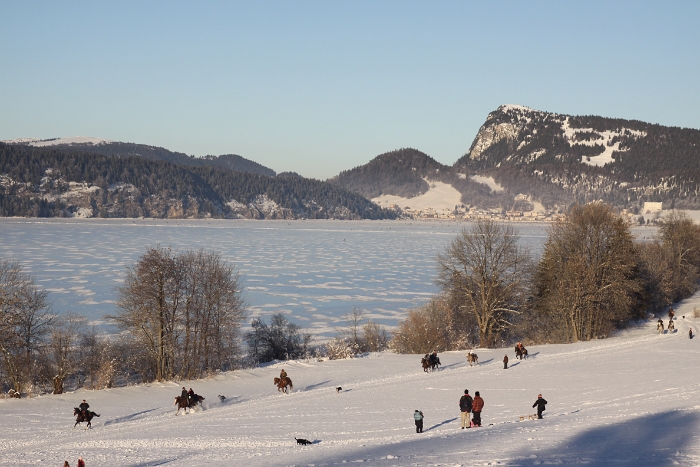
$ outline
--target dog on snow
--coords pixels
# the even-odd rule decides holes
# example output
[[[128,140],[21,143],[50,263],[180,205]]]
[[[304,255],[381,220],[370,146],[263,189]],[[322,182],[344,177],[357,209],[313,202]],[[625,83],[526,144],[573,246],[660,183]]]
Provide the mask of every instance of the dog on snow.
[[[306,439],[301,438],[297,439],[295,436],[295,439],[298,445],[308,445],[312,444],[312,442]]]
[[[218,395],[219,400],[222,402],[224,402],[226,398],[226,397],[222,395]]]
[[[336,392],[338,393],[342,391],[342,387],[339,386],[335,388]]]

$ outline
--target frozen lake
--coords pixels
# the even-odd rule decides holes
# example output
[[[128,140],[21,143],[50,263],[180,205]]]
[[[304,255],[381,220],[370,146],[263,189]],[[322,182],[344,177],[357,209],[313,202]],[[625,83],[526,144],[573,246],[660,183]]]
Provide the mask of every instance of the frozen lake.
[[[436,256],[466,224],[454,222],[366,221],[342,221],[122,220],[81,220],[1,218],[0,223],[0,257],[17,259],[35,276],[38,284],[47,289],[55,312],[79,312],[97,325],[103,325],[105,315],[114,313],[115,288],[121,284],[127,266],[135,262],[148,246],[169,246],[176,250],[203,249],[219,252],[242,273],[246,299],[250,305],[250,318],[281,312],[322,339],[332,336],[353,306],[363,309],[374,320],[390,327],[405,317],[406,311],[427,301],[438,289],[433,282],[436,276]],[[539,254],[546,239],[546,224],[517,224],[523,243]]]

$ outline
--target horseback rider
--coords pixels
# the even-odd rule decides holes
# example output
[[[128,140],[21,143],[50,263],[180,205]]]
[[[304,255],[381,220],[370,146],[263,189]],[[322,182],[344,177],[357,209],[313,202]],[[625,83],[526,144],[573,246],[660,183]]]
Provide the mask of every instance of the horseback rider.
[[[662,319],[660,317],[657,324],[657,329],[661,334],[664,330],[664,324]]]
[[[182,387],[181,398],[184,402],[187,402],[189,398],[188,395],[188,393],[185,387]]]
[[[199,401],[199,398],[197,394],[195,394],[192,388],[190,388],[187,394],[190,407],[194,407]]]
[[[287,376],[287,374],[284,369],[281,369],[280,376],[280,380],[283,380],[281,381],[286,382]]]
[[[673,331],[675,327],[673,321],[673,319],[669,319],[668,328],[669,332]]]
[[[79,406],[79,410],[80,409],[83,416],[83,417],[87,417],[88,413],[89,405],[86,401],[87,400],[82,400],[82,402]]]
[[[441,365],[441,363],[437,355],[437,353],[435,350],[430,354],[429,358],[431,365],[436,366]]]

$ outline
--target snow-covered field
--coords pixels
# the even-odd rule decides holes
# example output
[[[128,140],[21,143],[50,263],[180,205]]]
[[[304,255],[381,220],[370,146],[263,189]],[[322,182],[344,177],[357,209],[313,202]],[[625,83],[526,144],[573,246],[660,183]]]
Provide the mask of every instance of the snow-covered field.
[[[84,456],[88,467],[105,466],[321,466],[349,464],[379,466],[441,466],[626,465],[631,466],[700,465],[700,338],[688,339],[688,329],[700,332],[700,320],[692,318],[692,308],[700,305],[699,294],[677,308],[677,334],[658,335],[651,320],[609,339],[568,345],[531,346],[529,360],[515,361],[512,349],[478,350],[480,365],[469,368],[462,351],[441,354],[442,370],[429,374],[421,372],[418,356],[381,353],[351,360],[278,363],[264,368],[236,371],[206,380],[181,383],[206,397],[204,410],[177,416],[171,402],[182,384],[170,383],[42,396],[34,399],[0,400],[0,465],[59,466],[66,458],[74,466],[78,456]],[[460,430],[458,401],[465,388],[480,392],[485,401],[482,428]],[[101,416],[90,431],[73,427],[72,410],[84,397]],[[283,366],[296,385],[291,395],[279,394],[271,381]],[[531,406],[540,392],[549,403],[543,420],[519,421],[519,416],[533,413]],[[411,415],[416,408],[425,414],[424,434],[416,434]],[[311,446],[296,446],[294,436],[314,441]],[[501,362],[507,352],[512,366],[505,371]],[[226,395],[223,404],[216,396]]]
[[[383,207],[388,207],[392,204],[396,204],[402,209],[408,208],[412,210],[418,210],[423,211],[432,209],[436,211],[453,210],[456,206],[461,204],[461,193],[448,184],[442,182],[425,180],[430,184],[429,190],[423,194],[412,198],[408,198],[392,195],[382,195],[371,200]]]

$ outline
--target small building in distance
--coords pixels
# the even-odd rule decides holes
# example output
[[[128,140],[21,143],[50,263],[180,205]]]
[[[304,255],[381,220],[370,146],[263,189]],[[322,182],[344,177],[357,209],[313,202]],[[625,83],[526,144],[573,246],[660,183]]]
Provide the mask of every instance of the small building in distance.
[[[662,202],[644,202],[643,209],[644,214],[649,214],[662,211]]]

